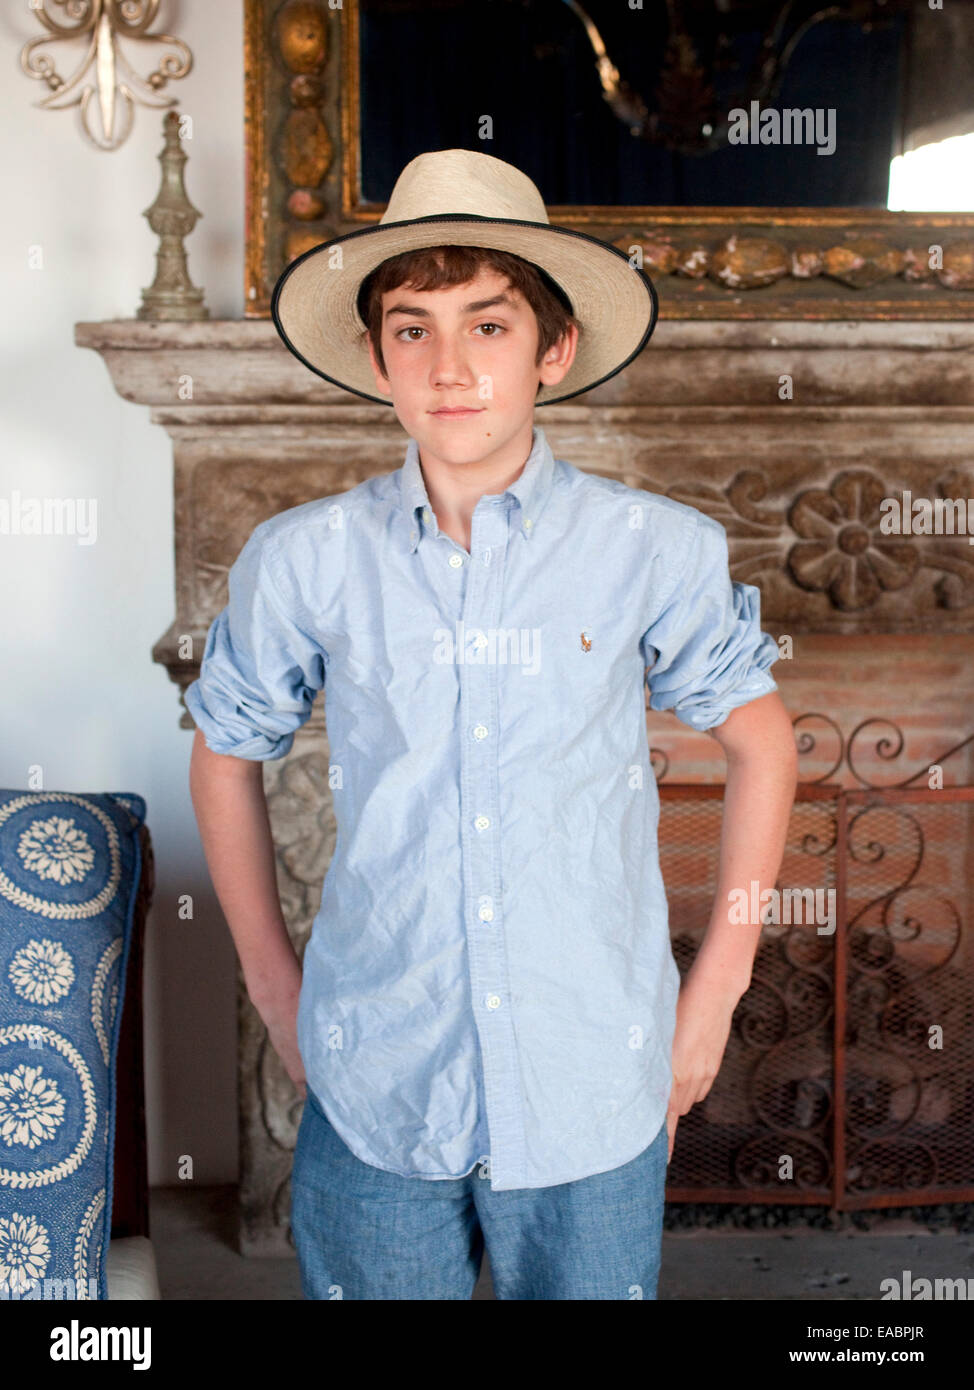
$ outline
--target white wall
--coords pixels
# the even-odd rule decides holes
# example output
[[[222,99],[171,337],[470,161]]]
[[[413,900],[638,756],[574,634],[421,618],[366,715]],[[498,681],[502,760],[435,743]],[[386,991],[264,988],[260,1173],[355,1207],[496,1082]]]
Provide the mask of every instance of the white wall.
[[[142,214],[158,192],[163,111],[139,107],[129,140],[116,152],[97,151],[80,134],[77,109],[53,113],[34,106],[49,90],[20,72],[19,50],[40,28],[25,2],[0,12],[0,117],[4,155],[0,258],[2,321],[0,325],[0,496],[97,498],[97,540],[81,546],[73,536],[0,536],[0,670],[0,787],[25,788],[30,765],[41,764],[45,790],[138,792],[146,799],[156,857],[157,890],[148,926],[146,977],[146,1067],[150,1184],[176,1184],[179,1155],[192,1155],[195,1181],[224,1182],[237,1178],[235,1046],[235,954],[209,883],[187,786],[192,734],[178,728],[178,691],[149,652],[174,616],[171,445],[163,428],[150,424],[148,408],[126,403],[116,393],[101,357],[72,343],[74,322],[133,317],[154,274],[156,240]],[[196,59],[190,75],[167,89],[194,124],[186,173],[188,195],[204,215],[187,242],[191,278],[204,289],[211,318],[243,317],[243,65],[241,0],[163,0],[158,27],[184,38]],[[128,44],[127,51],[141,74],[158,62],[158,45]],[[61,76],[73,73],[78,45],[52,47]],[[178,921],[174,903],[184,892],[195,895],[196,920]],[[43,269],[28,268],[28,247],[42,247]]]

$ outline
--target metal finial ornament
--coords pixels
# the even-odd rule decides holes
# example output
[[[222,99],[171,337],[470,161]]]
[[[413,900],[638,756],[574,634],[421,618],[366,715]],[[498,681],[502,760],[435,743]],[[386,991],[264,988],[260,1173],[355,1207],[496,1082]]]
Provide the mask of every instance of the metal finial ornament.
[[[160,0],[29,0],[29,5],[48,32],[28,41],[21,52],[21,66],[28,76],[46,82],[52,94],[36,105],[56,110],[79,105],[81,130],[96,149],[116,150],[127,138],[133,126],[135,102],[158,108],[172,106],[176,99],[161,97],[159,92],[169,80],[185,77],[192,67],[192,53],[185,43],[171,35],[147,33],[157,14]],[[157,68],[143,80],[121,53],[120,39],[163,44],[177,50],[163,56]],[[91,36],[75,73],[67,81],[58,75],[51,57],[34,51],[43,45]],[[95,96],[100,117],[100,131],[92,127],[93,105]],[[47,10],[55,6],[70,23],[63,23]]]
[[[163,119],[165,143],[159,158],[162,169],[161,187],[155,201],[143,214],[160,239],[155,280],[151,287],[142,291],[143,304],[136,317],[143,320],[189,321],[209,318],[209,312],[203,303],[203,290],[193,286],[188,273],[186,253],[183,240],[191,231],[202,214],[189,201],[183,181],[183,169],[187,159],[180,142],[180,119],[176,111],[169,111]]]

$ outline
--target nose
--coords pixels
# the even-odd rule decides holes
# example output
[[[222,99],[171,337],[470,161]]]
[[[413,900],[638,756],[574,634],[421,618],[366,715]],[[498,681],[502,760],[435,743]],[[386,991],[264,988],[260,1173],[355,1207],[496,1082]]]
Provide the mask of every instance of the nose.
[[[469,384],[471,377],[461,342],[449,335],[440,335],[430,368],[431,385],[446,387]]]

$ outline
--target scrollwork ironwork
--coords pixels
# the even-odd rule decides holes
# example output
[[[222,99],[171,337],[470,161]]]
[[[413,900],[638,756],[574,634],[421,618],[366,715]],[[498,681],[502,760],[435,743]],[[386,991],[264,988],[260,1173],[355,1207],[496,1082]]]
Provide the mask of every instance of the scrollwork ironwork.
[[[173,35],[149,32],[159,7],[159,0],[31,0],[30,7],[47,32],[28,40],[21,52],[21,68],[30,77],[45,82],[52,94],[36,104],[49,110],[79,106],[82,133],[98,149],[115,150],[126,140],[132,128],[136,102],[151,107],[173,106],[175,99],[160,97],[161,90],[169,81],[187,76],[194,60],[187,44]],[[163,54],[156,68],[144,80],[127,60],[118,42],[122,39],[164,45],[177,51]],[[61,78],[49,54],[38,51],[46,44],[91,37],[85,52],[70,79]],[[100,133],[91,126],[91,106],[96,101],[101,125]],[[50,8],[55,5],[71,23],[63,23]],[[90,73],[93,80],[81,84]]]
[[[894,762],[903,752],[905,741],[902,730],[889,719],[872,716],[856,725],[847,740],[836,720],[820,712],[808,710],[792,720],[799,756],[808,759],[816,750],[816,735],[805,726],[814,721],[821,721],[834,736],[838,744],[837,753],[829,755],[832,761],[825,771],[812,777],[801,776],[800,781],[807,785],[828,784],[845,765],[849,772],[862,787],[868,789],[909,789],[921,779],[928,777],[932,765],[941,766],[974,742],[973,733],[922,764],[916,771],[898,781],[880,783],[869,779],[859,764],[859,751],[866,731],[870,729],[877,738],[871,755],[885,762]]]

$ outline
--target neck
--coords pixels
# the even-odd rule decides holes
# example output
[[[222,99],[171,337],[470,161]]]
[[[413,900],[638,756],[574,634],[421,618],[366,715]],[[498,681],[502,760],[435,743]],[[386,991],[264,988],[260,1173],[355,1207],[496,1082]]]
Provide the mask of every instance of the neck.
[[[473,511],[482,496],[502,494],[522,473],[533,446],[533,428],[530,421],[526,427],[497,450],[474,462],[455,463],[437,457],[425,449],[420,450],[419,459],[428,497],[440,529],[469,550]]]

